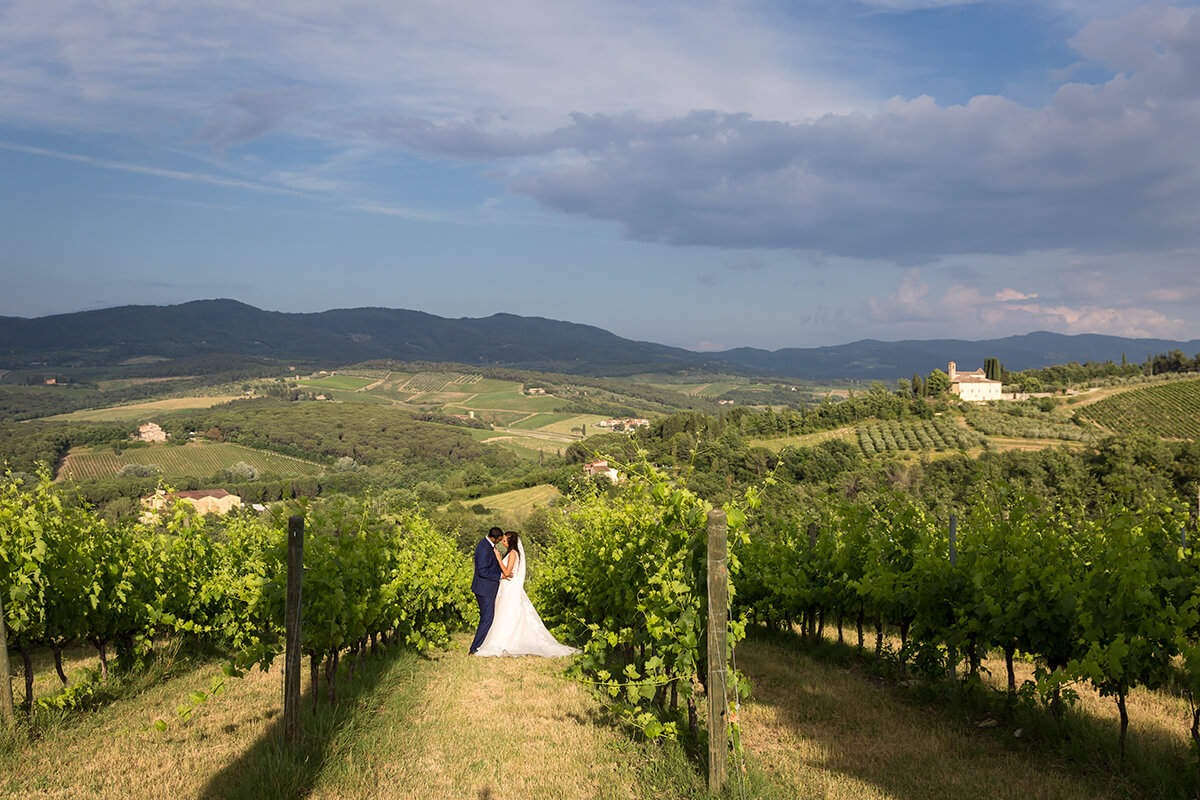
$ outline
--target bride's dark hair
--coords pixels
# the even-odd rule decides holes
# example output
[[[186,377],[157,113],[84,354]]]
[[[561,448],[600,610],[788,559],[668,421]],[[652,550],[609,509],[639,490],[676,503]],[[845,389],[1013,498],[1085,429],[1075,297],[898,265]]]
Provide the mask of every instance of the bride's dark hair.
[[[513,531],[506,532],[506,536],[510,537],[507,545],[509,550],[517,552],[518,558],[520,557],[519,540],[519,535]]]

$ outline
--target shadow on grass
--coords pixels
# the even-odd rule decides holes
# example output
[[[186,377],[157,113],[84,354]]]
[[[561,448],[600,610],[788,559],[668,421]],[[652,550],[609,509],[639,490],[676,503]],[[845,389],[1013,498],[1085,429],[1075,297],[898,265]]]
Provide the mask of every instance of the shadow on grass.
[[[1131,729],[1123,761],[1118,753],[1116,723],[1069,707],[1058,720],[1043,707],[1028,703],[1007,704],[1003,695],[987,688],[965,689],[946,682],[933,683],[903,678],[897,665],[861,655],[852,644],[806,640],[796,633],[749,629],[741,666],[755,684],[754,701],[774,708],[785,725],[819,745],[824,758],[806,767],[834,771],[875,786],[892,797],[908,800],[949,796],[1011,797],[1104,796],[1195,799],[1200,796],[1200,773],[1187,747],[1164,731]],[[984,719],[996,721],[994,727],[977,727]],[[1006,751],[1018,760],[1003,758]]]
[[[322,668],[321,694],[315,715],[312,710],[312,688],[302,696],[299,719],[300,735],[295,745],[285,744],[282,734],[282,714],[277,714],[269,730],[244,754],[213,777],[200,795],[205,800],[258,800],[262,798],[304,798],[310,793],[332,756],[351,743],[380,699],[412,674],[407,668],[428,655],[398,648],[369,656],[351,681],[344,661],[339,670],[336,703],[328,703]],[[307,676],[309,665],[307,657],[302,665]]]

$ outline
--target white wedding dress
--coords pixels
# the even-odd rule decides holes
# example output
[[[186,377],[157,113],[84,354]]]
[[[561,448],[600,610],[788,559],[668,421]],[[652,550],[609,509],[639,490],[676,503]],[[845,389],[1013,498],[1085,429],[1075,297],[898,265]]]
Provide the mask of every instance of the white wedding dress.
[[[511,656],[526,656],[557,657],[579,653],[577,649],[559,643],[546,628],[524,589],[526,559],[523,544],[518,542],[518,558],[511,580],[501,580],[496,599],[494,621],[484,641],[476,652],[477,656],[488,657]]]

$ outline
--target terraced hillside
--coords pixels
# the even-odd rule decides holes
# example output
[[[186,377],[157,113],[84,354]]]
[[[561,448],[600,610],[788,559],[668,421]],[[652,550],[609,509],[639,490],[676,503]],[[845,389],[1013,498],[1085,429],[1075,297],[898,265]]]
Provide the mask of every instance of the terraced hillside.
[[[1148,386],[1119,393],[1080,409],[1078,414],[1116,433],[1146,433],[1166,438],[1193,439],[1200,438],[1200,380],[1187,380]]]

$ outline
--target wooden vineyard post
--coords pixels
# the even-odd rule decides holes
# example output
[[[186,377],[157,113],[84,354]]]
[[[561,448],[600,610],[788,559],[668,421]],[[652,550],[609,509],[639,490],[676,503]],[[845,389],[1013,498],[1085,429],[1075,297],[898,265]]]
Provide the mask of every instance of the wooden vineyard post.
[[[12,726],[14,719],[14,711],[7,643],[6,625],[4,618],[2,598],[0,600],[0,722],[7,726]]]
[[[1200,487],[1197,491],[1197,508],[1192,512],[1190,521],[1192,529],[1200,536]],[[1187,531],[1186,526],[1182,538],[1182,547],[1185,552],[1188,546]]]
[[[726,513],[722,510],[710,510],[707,517],[708,561],[708,622],[707,626],[708,660],[709,761],[708,786],[711,793],[717,794],[723,790],[727,777],[728,743],[728,713],[726,660],[727,656],[727,612],[728,598],[727,527]]]
[[[956,515],[952,513],[949,519],[949,560],[952,568],[957,567],[957,519]],[[952,683],[957,679],[956,672],[957,662],[957,658],[953,648],[950,648],[948,654],[948,676]]]
[[[285,741],[292,744],[297,740],[300,697],[301,658],[301,639],[304,521],[303,516],[290,516],[288,526],[288,553],[285,610],[286,649],[284,667],[284,693],[283,728]]]

